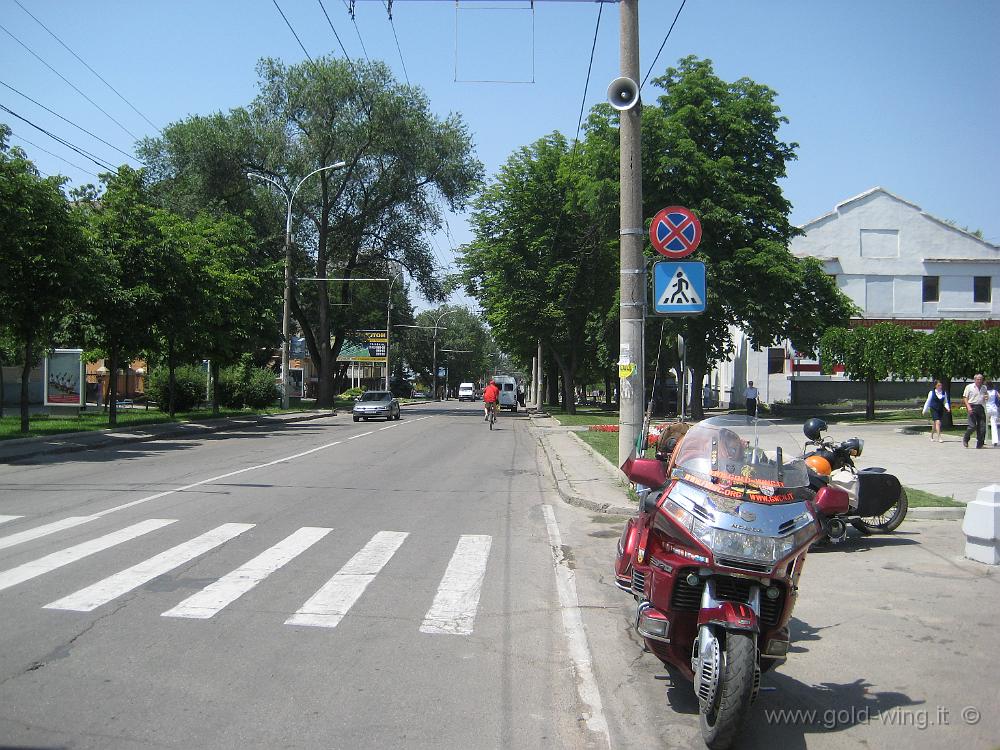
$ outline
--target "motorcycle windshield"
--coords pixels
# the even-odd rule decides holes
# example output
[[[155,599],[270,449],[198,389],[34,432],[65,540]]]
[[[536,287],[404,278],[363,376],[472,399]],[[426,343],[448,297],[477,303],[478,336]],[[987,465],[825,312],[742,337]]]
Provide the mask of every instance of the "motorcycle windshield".
[[[807,467],[802,457],[802,448],[797,439],[783,428],[768,420],[749,418],[742,415],[726,415],[711,418],[695,424],[685,435],[676,450],[672,478],[692,484],[719,496],[735,499],[770,504],[799,501],[803,498],[796,491],[809,485]]]

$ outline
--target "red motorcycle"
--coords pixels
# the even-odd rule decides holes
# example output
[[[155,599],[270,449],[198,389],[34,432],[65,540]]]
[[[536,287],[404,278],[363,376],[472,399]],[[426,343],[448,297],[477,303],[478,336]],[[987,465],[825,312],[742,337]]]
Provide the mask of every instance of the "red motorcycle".
[[[843,500],[840,489],[829,485],[813,492],[800,445],[786,432],[769,421],[729,415],[698,422],[678,442],[667,462],[630,456],[621,469],[635,483],[641,503],[637,515],[628,521],[618,544],[615,584],[637,600],[636,629],[654,655],[692,680],[700,708],[700,724],[704,740],[710,748],[729,748],[758,692],[761,674],[784,662],[790,646],[788,627],[807,550],[821,531],[815,506]]]

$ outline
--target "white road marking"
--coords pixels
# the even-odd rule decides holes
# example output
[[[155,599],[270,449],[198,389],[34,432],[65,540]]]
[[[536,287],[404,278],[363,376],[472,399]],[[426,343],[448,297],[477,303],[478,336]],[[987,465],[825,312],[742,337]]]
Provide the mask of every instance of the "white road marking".
[[[347,438],[348,441],[353,440],[373,434],[374,431],[369,431],[369,432],[358,434]]]
[[[431,607],[419,630],[424,633],[468,635],[472,633],[474,620],[480,597],[492,540],[489,535],[462,535],[446,570]]]
[[[580,700],[588,710],[585,716],[586,724],[591,731],[602,735],[610,748],[610,736],[593,670],[593,663],[583,623],[575,581],[575,573],[566,563],[563,556],[561,535],[551,505],[541,505],[548,532],[564,629],[577,678],[577,689]]]
[[[24,517],[18,515],[12,516],[4,515],[0,515],[0,524],[15,520]]]
[[[171,519],[149,519],[100,537],[50,554],[0,573],[0,591],[77,561],[83,558],[156,530],[175,522]]]
[[[174,608],[162,613],[162,616],[199,619],[208,619],[251,589],[268,576],[327,535],[333,529],[314,527],[303,527],[248,562],[182,602]]]
[[[100,517],[96,514],[91,516],[79,517],[69,517],[54,522],[0,538],[0,550],[10,547],[80,525]]]
[[[253,524],[227,523],[187,542],[181,544],[57,601],[48,604],[43,608],[88,612],[136,588],[192,559],[201,555],[228,541],[254,526]]]
[[[408,535],[406,532],[380,531],[298,610],[285,624],[333,628],[337,626],[369,584],[396,552]]]

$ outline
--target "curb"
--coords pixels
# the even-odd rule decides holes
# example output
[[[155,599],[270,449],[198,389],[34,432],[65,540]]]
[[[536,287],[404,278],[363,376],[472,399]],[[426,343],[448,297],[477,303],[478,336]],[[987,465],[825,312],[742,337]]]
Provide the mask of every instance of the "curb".
[[[961,520],[965,518],[966,508],[948,507],[917,507],[908,509],[906,519],[921,520]]]
[[[574,431],[570,431],[570,436],[574,439],[590,453],[597,461],[601,465],[606,468],[614,479],[620,482],[627,482],[628,481],[624,474],[611,462],[602,454],[581,438],[578,433]]]
[[[237,417],[226,417],[198,422],[163,423],[140,426],[127,430],[112,428],[94,431],[70,433],[4,441],[0,444],[0,463],[10,463],[43,455],[56,455],[142,442],[147,442],[187,435],[214,433],[236,426],[249,426],[252,418],[254,426],[271,423],[286,424],[312,420],[336,415],[336,410],[328,413],[305,412],[301,413],[285,412],[296,415],[285,419],[274,419],[283,415],[272,415]],[[7,446],[23,445],[38,443],[38,450],[24,452],[5,457],[2,453]],[[59,442],[51,442],[95,436],[101,436],[85,443]],[[155,428],[171,425],[157,432],[143,432],[144,428]]]
[[[551,475],[555,483],[557,492],[563,501],[570,505],[582,508],[593,512],[606,514],[632,516],[636,509],[632,507],[619,506],[608,503],[600,503],[581,496],[573,492],[570,482],[565,479],[560,479],[560,472],[556,468],[556,462],[559,456],[554,456],[554,451],[548,446],[547,442],[532,423],[532,429],[536,429],[536,438],[546,457]]]

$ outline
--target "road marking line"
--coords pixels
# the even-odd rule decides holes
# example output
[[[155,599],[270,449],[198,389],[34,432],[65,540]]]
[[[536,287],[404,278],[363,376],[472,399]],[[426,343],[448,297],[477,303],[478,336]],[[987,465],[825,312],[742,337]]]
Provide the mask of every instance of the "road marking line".
[[[602,735],[610,748],[611,742],[608,727],[603,711],[602,703],[593,670],[593,661],[583,623],[575,581],[575,573],[566,563],[563,555],[561,535],[551,505],[543,504],[542,508],[549,539],[564,629],[577,678],[577,690],[580,700],[589,711],[585,711],[585,721],[591,731]]]
[[[185,600],[175,607],[165,612],[160,616],[199,619],[208,619],[254,587],[269,575],[296,557],[331,532],[331,528],[303,527],[240,567]]]
[[[14,516],[0,515],[0,524],[15,520],[24,516],[15,515]]]
[[[337,626],[369,584],[396,552],[408,535],[406,532],[380,531],[298,610],[285,624],[333,628]]]
[[[69,517],[57,521],[0,538],[0,550],[10,547],[80,525],[100,517],[96,514],[91,516],[79,517]]]
[[[356,439],[370,435],[374,433],[374,431],[368,431],[370,432],[363,433],[356,435],[347,438],[348,441]]]
[[[50,554],[0,573],[0,591],[1,591],[84,558],[176,522],[172,519],[149,519],[100,537]]]
[[[473,632],[473,624],[479,601],[492,541],[492,537],[487,535],[462,535],[446,570],[431,607],[420,627],[420,632],[426,633],[468,635]]]
[[[234,538],[248,529],[253,528],[255,524],[227,523],[168,550],[70,595],[44,606],[47,609],[53,609],[88,612],[154,579]]]

